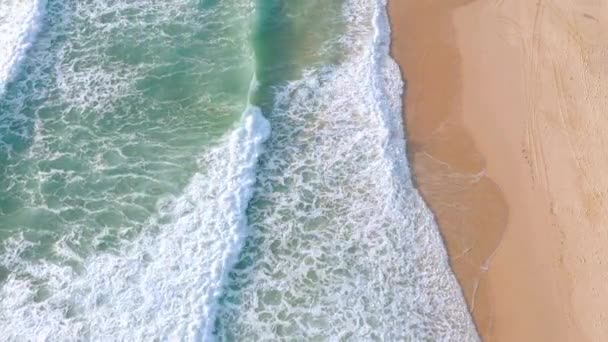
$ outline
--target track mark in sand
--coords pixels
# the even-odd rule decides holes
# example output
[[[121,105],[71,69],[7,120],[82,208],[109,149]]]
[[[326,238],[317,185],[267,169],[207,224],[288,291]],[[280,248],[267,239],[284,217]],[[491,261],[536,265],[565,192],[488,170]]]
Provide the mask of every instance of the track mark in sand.
[[[574,117],[570,113],[570,101],[568,101],[568,97],[562,74],[560,68],[555,60],[553,60],[553,76],[557,97],[557,112],[561,123],[563,127],[570,154],[576,162],[577,169],[583,173],[583,177],[584,183],[588,183],[588,181],[580,160],[577,156],[576,150],[572,141],[572,135],[567,130],[575,130],[578,125],[577,124]]]
[[[553,71],[554,85],[556,89],[557,97],[557,112],[560,120],[564,128],[575,128],[575,123],[570,118],[564,83],[563,77],[557,64],[554,59],[552,62],[553,66]],[[568,134],[568,142],[570,146],[571,151],[573,152],[573,147]]]
[[[533,46],[533,53],[535,53],[536,61],[538,61],[538,54],[540,51],[540,47],[542,39],[542,32],[540,27],[542,23],[544,10],[545,6],[543,0],[539,0],[536,4],[536,11],[533,26],[532,40]]]
[[[585,18],[593,20],[599,23],[599,20],[595,17],[587,13],[583,13],[583,17],[585,17]]]
[[[500,38],[514,46],[519,47],[525,51],[526,49],[526,40],[524,37],[524,31],[519,23],[514,19],[508,16],[504,15],[497,15],[496,21],[506,28],[507,28],[504,32],[500,32],[499,35]]]
[[[559,20],[566,32],[578,45],[582,50],[586,46],[594,45],[586,39],[584,35],[576,24],[576,20],[574,14],[570,12],[565,11],[562,9],[560,9],[556,4],[550,3],[547,6],[553,18]]]
[[[576,148],[575,139],[572,132],[577,132],[580,128],[581,124],[579,121],[578,112],[575,112],[571,109],[574,105],[574,98],[567,92],[563,76],[557,63],[553,61],[554,82],[557,93],[557,98],[558,114],[562,125],[565,131],[566,140],[571,157],[575,164],[577,172],[581,176],[579,179],[582,185],[580,189],[582,198],[583,212],[586,217],[593,221],[599,218],[605,201],[605,195],[594,186],[594,181],[589,173],[589,164],[585,159],[582,152]]]
[[[501,7],[504,3],[505,0],[495,0],[494,6],[495,5],[497,7]]]
[[[544,16],[545,2],[541,0],[535,4],[536,8],[532,29],[532,33],[528,44],[524,41],[523,48],[524,60],[529,62],[525,64],[524,87],[527,107],[530,113],[530,117],[526,120],[524,145],[522,149],[523,156],[530,169],[533,186],[536,186],[538,182],[546,189],[548,186],[548,180],[543,143],[539,139],[539,125],[538,121],[540,96],[540,92],[543,88],[538,86],[541,82],[541,49],[543,45],[542,26]]]
[[[528,163],[532,170],[532,178],[535,185],[538,183],[545,189],[549,189],[548,173],[544,147],[541,137],[541,132],[539,128],[538,115],[536,109],[532,114],[527,122],[527,127],[526,132],[529,151],[528,152]]]
[[[547,75],[556,97],[555,102],[549,104],[551,111],[544,114],[553,114],[562,128],[563,141],[567,150],[563,154],[563,158],[572,161],[576,173],[580,197],[580,214],[592,222],[599,222],[606,204],[607,190],[597,188],[597,181],[591,172],[592,167],[589,155],[586,151],[585,135],[591,133],[592,123],[587,120],[590,111],[601,112],[603,108],[592,109],[585,105],[591,101],[590,97],[598,76],[593,72],[594,64],[592,58],[597,55],[597,51],[606,51],[605,45],[595,37],[596,29],[592,21],[600,22],[596,17],[583,12],[574,13],[559,7],[559,3],[546,1],[546,15],[561,37],[569,44],[576,46],[577,52],[566,54],[558,48],[548,47],[540,51],[545,53],[543,63],[551,67],[552,74]],[[584,69],[571,75],[564,74],[564,70],[569,70],[569,65],[574,57],[576,63],[580,60]],[[575,97],[571,91],[568,79],[572,82],[572,86],[581,86],[586,89],[584,97]],[[542,42],[540,32],[534,35]],[[534,129],[535,122],[531,122],[530,130]],[[542,14],[537,14],[538,19],[542,21]],[[585,28],[589,29],[591,33],[587,34]],[[536,115],[537,111],[530,111]]]

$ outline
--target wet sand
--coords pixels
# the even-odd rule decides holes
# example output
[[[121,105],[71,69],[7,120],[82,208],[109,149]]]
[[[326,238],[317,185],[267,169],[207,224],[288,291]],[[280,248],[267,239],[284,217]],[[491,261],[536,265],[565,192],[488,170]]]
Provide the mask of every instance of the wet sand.
[[[608,9],[598,1],[540,0],[485,1],[463,0],[391,0],[389,6],[393,36],[392,54],[401,67],[406,86],[404,109],[409,156],[419,189],[436,216],[450,255],[452,266],[461,285],[480,334],[485,341],[608,341],[608,291],[604,290],[608,274],[608,219],[606,200],[608,186],[608,113],[608,48]]]

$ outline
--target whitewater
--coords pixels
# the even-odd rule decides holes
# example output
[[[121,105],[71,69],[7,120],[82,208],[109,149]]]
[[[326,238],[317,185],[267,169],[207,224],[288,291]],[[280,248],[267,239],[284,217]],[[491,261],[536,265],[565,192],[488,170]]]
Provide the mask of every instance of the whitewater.
[[[10,0],[0,2],[0,95],[2,95],[6,84],[14,73],[25,53],[32,42],[39,28],[39,22],[46,2],[42,0]]]
[[[411,182],[401,116],[403,84],[397,64],[389,56],[390,34],[385,0],[288,1],[268,0],[189,1],[24,1],[0,0],[0,187],[5,190],[0,196],[0,330],[5,340],[94,341],[184,340],[189,341],[280,340],[401,340],[478,341],[478,337],[447,258],[434,218]]]

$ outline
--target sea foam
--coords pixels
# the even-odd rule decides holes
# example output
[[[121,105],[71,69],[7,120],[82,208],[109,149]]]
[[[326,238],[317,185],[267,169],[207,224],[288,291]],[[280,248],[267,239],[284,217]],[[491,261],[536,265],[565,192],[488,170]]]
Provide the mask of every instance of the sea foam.
[[[137,239],[121,242],[117,248],[88,254],[81,252],[69,235],[52,246],[63,261],[30,260],[36,244],[19,235],[5,242],[1,266],[10,271],[0,290],[0,329],[7,340],[203,340],[239,338],[243,340],[273,340],[280,336],[304,340],[476,340],[476,334],[457,283],[450,270],[446,254],[433,217],[412,184],[407,163],[401,116],[402,83],[397,65],[387,56],[390,36],[384,1],[346,0],[342,19],[348,21],[348,32],[338,40],[351,52],[339,64],[310,67],[299,79],[276,87],[276,102],[269,115],[274,134],[258,108],[250,107],[244,112],[241,124],[215,147],[199,155],[199,169],[178,197],[164,199]],[[91,86],[101,79],[105,90],[116,83],[95,70],[92,74],[58,75],[64,101],[73,107],[112,112],[113,96],[99,98]],[[243,250],[244,238],[252,233],[251,246]],[[243,266],[233,267],[240,253]],[[227,284],[229,271],[236,277]],[[217,335],[213,334],[216,322],[220,322]]]
[[[59,265],[43,260],[34,263],[25,261],[20,257],[33,245],[21,238],[12,239],[5,246],[2,265],[12,270],[0,293],[0,329],[7,340],[78,340],[82,339],[140,341],[158,338],[172,340],[211,340],[218,300],[228,273],[234,264],[247,233],[247,220],[245,214],[256,178],[256,165],[271,128],[258,107],[251,106],[243,114],[241,125],[217,146],[200,157],[201,172],[195,175],[179,197],[168,199],[159,205],[159,214],[150,220],[147,233],[114,253],[101,253],[82,259],[67,241],[56,245],[57,253],[83,266],[77,268]]]
[[[44,11],[46,0],[0,0],[0,96],[4,92],[7,84],[14,75],[18,66],[20,61],[24,58],[26,52],[33,42],[35,36],[39,30]]]
[[[478,341],[477,335],[460,289],[449,265],[446,251],[432,214],[414,187],[407,162],[401,110],[402,80],[398,67],[389,55],[390,34],[385,1],[349,0],[344,2],[342,19],[348,23],[344,34],[332,48],[345,50],[345,56],[339,63],[316,66],[303,71],[301,78],[277,87],[274,106],[265,113],[272,124],[273,134],[267,143],[268,152],[261,158],[255,202],[265,204],[249,208],[252,240],[258,244],[244,251],[242,260],[255,260],[249,268],[233,271],[236,290],[226,294],[226,302],[235,304],[222,306],[220,334],[227,340],[272,340],[278,335],[300,340],[407,341]]]
[[[0,107],[4,117],[31,115],[32,127],[21,134],[28,140],[26,153],[14,157],[21,170],[13,173],[9,162],[5,196],[20,196],[15,216],[2,212],[2,234],[17,233],[0,244],[0,340],[16,341],[31,340],[65,341],[98,340],[146,341],[151,340],[210,340],[220,294],[247,232],[246,210],[256,178],[256,162],[271,131],[258,107],[248,105],[236,127],[226,127],[228,133],[210,138],[209,120],[225,120],[243,110],[244,96],[212,87],[226,76],[248,76],[252,62],[248,45],[242,42],[248,37],[249,1],[226,1],[202,10],[190,0],[154,1],[61,1],[48,3],[48,30],[41,38],[27,63],[28,75],[14,80],[24,92],[4,97]],[[186,89],[196,101],[190,105],[180,97],[175,101],[162,96],[169,87],[186,83],[161,82],[157,79],[182,73],[196,76],[193,88]],[[116,43],[134,41],[141,46],[133,51],[143,62],[125,62],[131,54],[115,54]],[[166,50],[180,50],[180,58],[160,54]],[[219,60],[212,57],[229,50],[231,54]],[[5,124],[9,131],[27,125]],[[184,61],[183,69],[167,68]],[[171,30],[178,21],[184,30]],[[155,80],[142,87],[147,77]],[[186,49],[198,43],[198,50]],[[228,32],[217,26],[233,28]]]

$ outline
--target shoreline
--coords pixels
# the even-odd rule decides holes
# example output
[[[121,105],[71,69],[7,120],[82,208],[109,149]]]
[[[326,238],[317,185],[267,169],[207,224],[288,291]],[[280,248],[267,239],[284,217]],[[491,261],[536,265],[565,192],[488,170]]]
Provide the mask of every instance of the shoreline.
[[[392,55],[400,66],[406,86],[403,100],[408,156],[417,188],[433,212],[443,237],[453,270],[459,282],[480,336],[484,337],[483,330],[492,324],[487,286],[482,268],[498,246],[506,225],[508,210],[501,191],[483,172],[485,162],[462,123],[459,111],[462,82],[459,52],[455,45],[456,33],[451,23],[452,9],[443,4],[437,4],[390,1],[389,6],[393,36]],[[466,213],[467,209],[489,211],[492,215],[481,217]],[[492,227],[485,232],[480,230],[481,226]],[[455,208],[452,203],[459,204]]]
[[[584,341],[588,339],[608,339],[604,312],[608,305],[608,295],[600,293],[606,277],[601,271],[608,256],[602,248],[608,241],[601,228],[608,220],[603,198],[608,192],[608,182],[601,176],[608,167],[608,160],[600,154],[608,144],[608,121],[601,116],[608,94],[605,84],[608,68],[602,66],[607,25],[608,9],[597,4],[574,5],[564,0],[530,3],[523,1],[488,3],[468,0],[442,1],[391,0],[388,7],[392,34],[391,56],[399,63],[406,88],[403,99],[408,156],[417,188],[435,215],[447,248],[452,268],[461,286],[480,335],[484,341]]]

